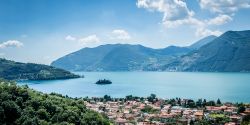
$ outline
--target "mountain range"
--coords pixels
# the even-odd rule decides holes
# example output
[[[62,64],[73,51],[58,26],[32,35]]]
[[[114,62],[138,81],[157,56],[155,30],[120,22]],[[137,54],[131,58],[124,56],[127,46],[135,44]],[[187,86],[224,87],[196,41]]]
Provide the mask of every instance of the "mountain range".
[[[164,48],[160,49],[156,49],[145,47],[141,45],[117,44],[107,44],[92,48],[85,48],[62,57],[52,62],[51,65],[60,68],[67,70],[76,71],[187,71],[218,72],[246,72],[250,71],[250,33],[249,29],[244,31],[230,31],[226,32],[219,37],[213,36],[209,36],[202,39],[189,46],[185,47],[171,46]]]
[[[229,31],[223,34],[219,37],[215,39],[211,42],[203,46],[199,49],[191,52],[178,58],[173,62],[169,64],[166,64],[163,69],[165,70],[176,71],[192,71],[215,72],[249,72],[250,70],[250,30],[246,31]]]
[[[56,67],[61,68],[68,70],[79,71],[130,71],[151,70],[157,70],[161,66],[172,61],[172,59],[184,54],[190,51],[190,49],[185,47],[170,46],[166,48],[160,49],[154,49],[142,46],[142,45],[117,44],[116,44],[106,44],[108,45],[103,45],[93,48],[84,48],[78,51],[74,52],[59,59],[51,63],[51,65]]]

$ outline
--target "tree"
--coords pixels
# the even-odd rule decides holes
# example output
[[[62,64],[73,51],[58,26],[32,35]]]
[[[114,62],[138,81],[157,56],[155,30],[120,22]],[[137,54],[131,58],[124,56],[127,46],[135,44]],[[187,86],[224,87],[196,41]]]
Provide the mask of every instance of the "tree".
[[[204,108],[207,104],[206,99],[204,99],[202,104]]]
[[[39,109],[37,112],[37,114],[39,118],[40,119],[44,120],[48,120],[49,118],[50,117],[48,112],[44,109]]]
[[[148,98],[147,96],[148,101],[154,103],[155,99],[156,99],[156,95],[155,94],[151,94]]]
[[[244,105],[243,104],[239,106],[238,109],[238,113],[243,113],[246,109]]]
[[[4,108],[5,119],[7,123],[11,123],[20,117],[21,111],[20,107],[13,101],[8,101],[10,100],[2,102],[3,110]]]
[[[242,120],[242,125],[249,125],[250,123],[250,115],[246,115],[248,116],[244,116]]]
[[[214,101],[210,101],[206,103],[208,104],[206,105],[211,106],[215,106],[215,102]]]
[[[196,106],[201,107],[202,107],[202,99],[198,99],[197,103],[196,101]]]
[[[4,110],[2,106],[0,106],[0,124],[3,124],[4,123],[5,113],[4,115]]]
[[[192,108],[196,107],[195,106],[195,102],[192,100],[188,100],[187,103],[187,107]]]
[[[104,100],[107,101],[111,101],[111,97],[107,95],[104,95]]]
[[[129,95],[125,97],[127,101],[128,100],[134,100],[133,96],[131,95]]]
[[[221,105],[222,104],[219,98],[217,101],[217,105]]]

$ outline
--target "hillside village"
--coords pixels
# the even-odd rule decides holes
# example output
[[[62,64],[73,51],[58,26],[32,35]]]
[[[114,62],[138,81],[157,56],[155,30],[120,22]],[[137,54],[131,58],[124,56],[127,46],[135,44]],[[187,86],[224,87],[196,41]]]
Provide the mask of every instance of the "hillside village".
[[[195,103],[193,100],[185,99],[175,99],[165,100],[157,98],[152,99],[148,98],[128,99],[127,96],[124,100],[118,99],[109,99],[106,101],[102,98],[97,98],[85,99],[85,101],[87,108],[91,109],[100,113],[104,114],[112,121],[117,125],[135,125],[133,124],[142,125],[171,125],[176,123],[181,125],[202,124],[218,124],[233,125],[237,125],[241,124],[244,117],[250,114],[250,110],[249,105],[226,103],[221,103],[219,99],[217,102],[211,101],[205,103],[199,100]]]

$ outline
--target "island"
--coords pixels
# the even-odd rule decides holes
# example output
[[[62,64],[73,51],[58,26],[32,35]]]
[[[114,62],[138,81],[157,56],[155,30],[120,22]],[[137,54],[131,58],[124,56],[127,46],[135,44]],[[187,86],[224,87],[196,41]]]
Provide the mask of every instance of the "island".
[[[109,80],[104,79],[103,80],[99,80],[95,83],[97,84],[102,85],[108,84],[112,84],[113,83]]]

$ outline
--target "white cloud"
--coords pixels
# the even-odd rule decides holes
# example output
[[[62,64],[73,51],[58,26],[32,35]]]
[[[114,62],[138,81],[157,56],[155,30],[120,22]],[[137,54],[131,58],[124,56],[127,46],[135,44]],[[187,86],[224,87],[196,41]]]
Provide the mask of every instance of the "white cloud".
[[[131,37],[127,31],[121,29],[117,29],[112,31],[111,39],[125,40],[127,40],[131,39]]]
[[[199,3],[202,9],[207,9],[211,11],[211,12],[218,13],[223,13],[230,14],[230,15],[235,13],[237,11],[242,8],[250,8],[250,0],[199,0]]]
[[[138,0],[137,5],[137,7],[142,8],[149,9],[147,10],[153,11],[157,11],[163,13],[163,21],[168,20],[176,20],[183,19],[187,17],[192,16],[194,12],[189,10],[186,5],[186,3],[180,0]]]
[[[8,40],[8,41],[1,43],[0,44],[0,48],[14,47],[19,47],[23,46],[23,43],[19,41],[15,40]]]
[[[65,40],[71,41],[75,41],[76,39],[76,38],[70,35],[69,35],[65,37]]]
[[[165,26],[168,27],[175,27],[184,24],[188,23],[192,23],[194,22],[189,22],[192,17],[195,13],[187,8],[187,6],[185,2],[181,0],[138,0],[137,3],[137,7],[142,8],[144,8],[150,11],[156,11],[162,13],[163,13],[163,17],[162,21]]]
[[[196,32],[195,35],[199,37],[202,37],[208,35],[217,35],[221,34],[221,31],[217,30],[213,30],[209,29],[210,26],[221,25],[222,25],[229,22],[233,20],[233,18],[226,13],[225,14],[221,13],[215,13],[218,15],[217,16],[211,19],[206,19],[202,20],[195,17],[195,12],[189,9],[186,4],[185,0],[138,0],[136,4],[138,8],[142,8],[146,9],[150,11],[155,11],[163,14],[162,22],[161,23],[164,27],[169,28],[175,28],[181,25],[187,25],[195,28]],[[232,13],[236,11],[240,8],[248,8],[250,0],[238,0],[240,1],[232,0],[199,0],[199,1],[201,8],[205,9],[209,9],[210,8],[215,9],[213,12],[219,12],[219,10],[223,11],[224,10],[232,10]],[[223,3],[228,3],[224,6],[223,7]],[[233,8],[237,8],[238,9],[233,9]],[[223,8],[221,9],[218,8]]]
[[[167,20],[163,22],[163,25],[167,28],[173,28],[178,27],[178,26],[187,24],[188,25],[192,25],[199,26],[199,27],[204,25],[204,22],[201,21],[195,18],[191,17],[188,18],[180,20],[170,21]]]
[[[209,20],[208,23],[210,25],[221,25],[226,23],[233,20],[232,19],[230,16],[226,15],[220,15],[214,18]]]
[[[199,28],[198,27],[195,33],[196,36],[205,37],[206,36],[213,35],[218,36],[222,34],[222,32],[218,30],[213,31],[208,29],[206,29],[202,27]]]
[[[95,43],[101,42],[100,41],[100,39],[94,34],[92,35],[90,35],[86,37],[79,39],[79,42],[82,44]]]

